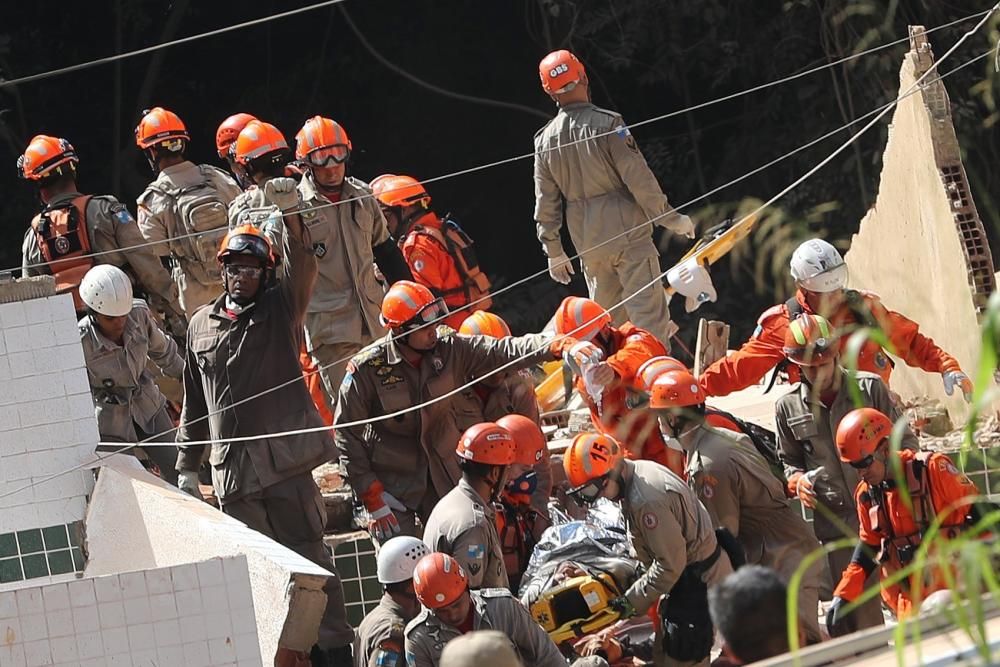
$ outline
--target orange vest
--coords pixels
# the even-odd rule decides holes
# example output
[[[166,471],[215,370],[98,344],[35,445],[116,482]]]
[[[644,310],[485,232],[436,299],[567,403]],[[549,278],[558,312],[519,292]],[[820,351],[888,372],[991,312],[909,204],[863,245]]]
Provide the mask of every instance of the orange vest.
[[[83,277],[96,263],[91,255],[91,246],[87,224],[86,209],[92,195],[80,195],[67,203],[54,208],[47,208],[33,218],[31,226],[36,238],[37,245],[50,273],[55,279],[57,293],[71,292],[77,312],[83,312],[86,308],[79,295],[79,286]]]
[[[446,218],[441,221],[441,227],[419,224],[413,225],[410,234],[422,234],[432,239],[444,249],[452,260],[461,281],[459,285],[437,289],[448,305],[462,306],[485,296],[486,298],[476,304],[475,309],[488,310],[492,304],[492,299],[488,296],[491,286],[487,276],[480,268],[474,248],[474,242],[456,222]]]

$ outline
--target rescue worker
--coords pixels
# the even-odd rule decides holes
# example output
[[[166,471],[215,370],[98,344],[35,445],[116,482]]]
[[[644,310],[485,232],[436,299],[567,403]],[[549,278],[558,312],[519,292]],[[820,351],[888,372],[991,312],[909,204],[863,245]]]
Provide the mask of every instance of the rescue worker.
[[[565,218],[571,239],[580,257],[590,297],[608,309],[626,294],[637,294],[613,315],[616,323],[630,321],[658,337],[666,346],[678,327],[671,323],[667,296],[656,278],[660,275],[658,251],[652,239],[653,223],[685,238],[694,238],[694,226],[690,218],[672,209],[620,115],[592,105],[589,81],[582,63],[570,51],[560,50],[550,53],[538,64],[542,88],[558,106],[558,114],[535,135],[534,183],[536,231],[548,261],[549,273],[554,281],[568,285],[575,270],[560,241],[560,231]]]
[[[510,639],[522,663],[534,667],[566,667],[566,661],[550,638],[509,590],[496,588],[470,591],[466,573],[457,561],[447,554],[431,553],[419,562],[413,574],[415,594],[424,608],[416,618],[406,626],[405,641],[407,667],[438,667],[445,644],[452,639],[471,632],[487,629],[499,630]]]
[[[577,342],[573,339],[535,335],[498,339],[482,336],[459,336],[449,328],[434,326],[447,312],[441,298],[436,298],[426,287],[410,281],[399,281],[390,288],[382,302],[381,322],[390,329],[390,335],[361,351],[348,365],[337,404],[335,436],[341,459],[341,466],[370,517],[369,531],[381,542],[398,532],[417,536],[416,515],[425,521],[436,501],[456,486],[461,475],[454,452],[460,435],[449,395],[471,378],[478,378],[505,364],[512,363],[511,370],[562,356],[563,351]],[[365,425],[340,425],[375,418]]]
[[[827,617],[831,635],[837,636],[843,632],[850,616],[845,607],[860,596],[871,573],[877,568],[882,581],[881,598],[899,620],[918,612],[921,602],[933,593],[948,588],[948,579],[942,567],[931,560],[926,568],[919,569],[895,584],[884,581],[911,564],[925,533],[938,516],[942,517],[938,537],[944,541],[957,537],[969,524],[967,517],[979,492],[976,487],[945,454],[907,450],[893,452],[889,443],[893,424],[885,414],[869,407],[850,411],[839,423],[836,433],[836,443],[840,460],[859,472],[861,479],[854,493],[859,525],[859,540],[850,563],[843,572],[834,573],[840,578]],[[890,460],[898,456],[902,473],[901,479]],[[903,486],[908,490],[909,500],[903,498]],[[955,581],[956,573],[952,570],[950,580]],[[872,557],[879,553],[878,563]]]
[[[304,206],[302,217],[310,232],[319,262],[319,277],[310,302],[306,318],[306,346],[318,369],[326,391],[328,406],[332,411],[348,360],[366,345],[385,334],[385,328],[378,322],[379,307],[384,291],[376,279],[373,264],[377,262],[383,274],[391,280],[408,279],[410,275],[387,229],[383,216],[364,183],[347,174],[352,145],[346,131],[332,119],[316,116],[307,121],[296,136],[296,158],[307,167],[297,187]]]
[[[241,225],[227,234],[218,253],[226,292],[213,303],[197,311],[189,325],[184,380],[184,400],[177,440],[180,447],[177,463],[180,488],[197,496],[197,473],[207,441],[212,442],[210,457],[214,491],[222,511],[330,571],[324,590],[328,599],[312,658],[314,665],[341,665],[349,663],[354,632],[346,620],[342,586],[322,537],[326,522],[324,502],[310,472],[337,455],[328,430],[230,443],[229,438],[319,427],[323,424],[302,382],[287,382],[301,373],[298,361],[304,318],[317,270],[312,243],[297,211],[299,201],[293,179],[276,177],[259,187],[261,201],[275,208],[284,218],[285,238],[283,277],[277,282],[275,256],[266,237],[253,225]]]
[[[80,283],[80,295],[88,312],[79,322],[79,330],[101,441],[129,443],[168,432],[172,444],[174,423],[167,411],[167,401],[146,366],[151,360],[165,376],[181,379],[184,363],[173,338],[160,331],[145,301],[133,298],[132,282],[123,271],[113,265],[96,265],[89,270]],[[178,450],[172,445],[151,444],[143,450],[158,467],[161,478],[171,484],[177,485],[176,459]]]
[[[157,244],[150,246],[155,254],[170,263],[172,275],[178,289],[180,304],[188,320],[196,309],[216,299],[222,292],[222,283],[215,255],[220,241],[228,229],[227,207],[240,192],[238,184],[223,171],[211,165],[197,165],[185,158],[190,137],[182,120],[174,113],[160,107],[145,111],[135,131],[136,143],[157,176],[137,199],[138,224],[144,238]]]
[[[574,360],[577,391],[587,404],[595,430],[611,435],[620,443],[624,443],[627,458],[650,460],[665,466],[678,475],[684,475],[683,453],[666,446],[654,416],[646,411],[629,409],[628,401],[638,368],[650,358],[667,354],[664,344],[650,332],[630,322],[617,327],[612,324],[611,316],[598,302],[586,298],[571,296],[564,299],[555,314],[554,323],[557,333],[570,335],[590,345],[582,345],[570,358],[585,358],[584,367],[593,359],[590,369],[581,367],[581,363]],[[588,386],[599,388],[599,398]]]
[[[503,633],[493,630],[479,630],[452,639],[445,647],[440,658],[439,667],[482,667],[486,665],[493,667],[524,667],[509,639]]]
[[[79,298],[78,285],[88,270],[98,264],[110,264],[123,269],[148,296],[153,307],[164,314],[170,333],[183,337],[186,324],[177,299],[176,287],[151,247],[147,245],[135,220],[123,204],[111,195],[83,195],[77,189],[76,176],[79,159],[72,145],[65,139],[37,134],[17,162],[19,177],[36,182],[43,209],[33,219],[25,235],[22,247],[22,275],[26,277],[47,274],[54,276],[58,293],[72,293],[77,313],[83,314],[86,305]]]
[[[602,497],[621,504],[633,550],[646,569],[622,597],[612,600],[611,605],[625,618],[645,613],[656,603],[659,618],[654,645],[654,662],[658,665],[708,664],[714,634],[708,610],[707,590],[733,571],[730,557],[717,538],[709,513],[684,481],[669,470],[652,462],[627,460],[619,444],[610,436],[594,433],[580,433],[563,456],[563,463],[572,496],[584,504],[591,504]]]
[[[494,507],[507,481],[507,468],[514,462],[515,446],[511,433],[494,423],[485,422],[471,427],[462,434],[456,449],[461,477],[456,487],[445,495],[434,507],[426,523],[423,539],[434,551],[451,555],[467,572],[469,588],[510,588],[496,523],[496,515]]]
[[[881,330],[892,345],[892,353],[908,365],[941,374],[946,392],[950,397],[957,386],[968,398],[973,385],[956,360],[919,331],[918,324],[884,306],[876,294],[847,288],[848,267],[837,249],[822,239],[811,239],[799,245],[791,257],[791,273],[797,288],[795,296],[784,303],[772,307],[763,313],[751,338],[738,350],[710,365],[698,378],[708,396],[723,396],[755,384],[775,365],[785,371],[783,346],[789,323],[801,314],[817,314],[826,318],[833,326],[842,331],[860,327],[869,327]],[[894,363],[876,340],[870,339],[864,343],[857,360],[857,370],[878,374],[888,386]],[[798,371],[792,366],[787,368],[792,383],[798,380]],[[846,345],[847,336],[843,336],[841,345]]]
[[[473,241],[456,222],[447,216],[441,218],[430,208],[431,198],[422,184],[412,177],[403,175],[384,175],[373,180],[372,189],[386,218],[390,234],[395,238],[415,281],[427,287],[437,296],[442,297],[450,313],[444,324],[458,330],[473,307],[486,311],[492,304],[489,279],[480,267],[475,254]]]
[[[384,589],[384,593],[377,607],[367,614],[358,627],[354,647],[354,667],[405,667],[404,640],[405,625],[420,613],[420,605],[414,592],[413,572],[419,560],[431,552],[422,540],[409,536],[398,536],[387,541],[379,550],[377,558],[377,579]]]
[[[707,421],[704,393],[694,376],[686,370],[671,370],[662,375],[653,383],[649,406],[657,415],[664,433],[678,440],[686,455],[686,480],[710,514],[714,526],[722,526],[738,539],[749,563],[774,568],[788,583],[804,559],[821,548],[809,526],[786,498],[784,486],[774,475],[747,436],[711,426]],[[823,563],[819,559],[804,574],[798,589],[798,612],[808,643],[817,643],[822,640],[817,614]]]
[[[215,139],[218,157],[225,160],[235,177],[237,171],[237,166],[234,153],[231,149],[242,129],[250,122],[258,119],[251,114],[240,112],[227,117],[217,128]]]
[[[824,317],[805,313],[788,325],[783,350],[788,359],[798,367],[802,380],[776,402],[776,433],[778,456],[784,467],[788,494],[813,511],[813,529],[817,538],[824,546],[845,536],[840,526],[846,526],[852,536],[859,528],[853,493],[859,481],[858,471],[839,460],[834,440],[837,424],[855,407],[850,389],[851,380],[847,371],[838,365],[840,343],[830,323]],[[900,413],[883,381],[875,374],[858,372],[855,381],[862,402],[896,420]],[[854,612],[855,630],[880,625],[883,621],[878,599],[871,599]],[[827,553],[828,570],[834,578],[844,571],[851,558],[851,548],[836,548]],[[901,442],[904,448],[916,449],[916,438],[907,426]]]

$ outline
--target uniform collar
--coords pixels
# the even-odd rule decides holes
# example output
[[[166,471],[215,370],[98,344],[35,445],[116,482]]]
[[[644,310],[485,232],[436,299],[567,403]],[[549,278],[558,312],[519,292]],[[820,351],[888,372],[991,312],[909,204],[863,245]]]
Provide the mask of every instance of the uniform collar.
[[[315,199],[319,199],[325,201],[329,201],[316,183],[312,171],[306,170],[303,175],[299,183],[299,187],[304,201]],[[341,191],[341,201],[353,198],[366,193],[356,186],[352,177],[345,176]]]
[[[52,198],[49,202],[45,204],[45,208],[53,208],[65,203],[70,202],[83,194],[75,190],[74,189],[73,191],[62,193]]]
[[[473,630],[479,630],[486,610],[486,603],[484,598],[480,595],[479,591],[470,591],[473,610]],[[443,628],[449,628],[457,632],[457,628],[445,623],[430,610],[428,610],[426,621],[428,625],[437,626]]]
[[[97,350],[114,350],[128,347],[128,343],[135,329],[135,324],[131,316],[127,317],[123,335],[123,345],[118,344],[108,338],[102,333],[90,314],[84,317],[86,321],[86,326]]]
[[[160,174],[169,177],[181,175],[184,172],[193,169],[197,169],[197,166],[193,163],[187,160],[185,160],[177,164],[167,167],[160,172]]]
[[[384,610],[402,619],[406,620],[402,607],[387,593],[384,593],[379,604]]]
[[[560,105],[560,111],[569,111],[587,108],[595,108],[595,105],[591,102],[575,102],[564,105]]]
[[[457,486],[465,496],[483,508],[484,514],[491,519],[495,515],[495,511],[491,503],[485,499],[467,482],[463,476],[459,481]]]
[[[842,376],[841,383],[833,403],[830,407],[832,409],[834,405],[838,403],[847,396],[849,379],[848,372],[842,367],[838,365],[838,370]],[[812,399],[812,389],[804,382],[800,380],[799,393],[801,399],[804,404],[812,406],[819,406],[825,408],[821,403]]]

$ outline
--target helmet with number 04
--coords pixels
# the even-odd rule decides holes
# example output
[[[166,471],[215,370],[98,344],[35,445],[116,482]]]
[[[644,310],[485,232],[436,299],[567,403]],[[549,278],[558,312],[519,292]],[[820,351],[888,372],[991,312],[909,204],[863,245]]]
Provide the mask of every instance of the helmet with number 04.
[[[507,430],[493,422],[483,422],[474,425],[467,429],[460,437],[456,450],[457,455],[462,459],[472,462],[498,466],[504,466],[513,463],[515,459],[515,447],[514,438]]]
[[[337,164],[342,164],[349,159],[352,148],[352,144],[344,128],[334,120],[317,115],[307,120],[296,136],[296,148],[295,153],[296,159],[304,161],[315,167],[331,167]]]
[[[862,462],[872,454],[882,441],[890,437],[893,426],[889,418],[877,409],[871,408],[861,408],[853,410],[843,417],[837,427],[835,439],[840,459],[846,463]]]
[[[269,241],[253,224],[245,224],[234,228],[228,232],[221,243],[217,258],[220,263],[224,263],[229,256],[239,254],[252,256],[260,260],[264,268],[275,268],[276,260]]]
[[[79,158],[74,148],[66,139],[44,135],[37,135],[30,141],[23,154],[17,159],[17,166],[18,174],[21,178],[29,180],[41,180],[54,175],[75,174],[75,165],[79,163]]]
[[[571,296],[565,298],[559,306],[555,315],[555,324],[556,332],[561,335],[567,335],[582,341],[590,341],[607,325],[611,324],[611,315],[595,301],[582,297]]]
[[[404,582],[413,578],[413,572],[420,559],[432,552],[425,543],[416,537],[401,535],[390,539],[381,545],[377,558],[377,580],[384,585]]]
[[[447,314],[447,310],[441,298],[436,298],[426,286],[411,281],[401,280],[393,284],[386,293],[382,302],[380,318],[382,325],[394,329],[407,329],[431,323]]]
[[[542,59],[539,65],[539,74],[543,90],[550,95],[562,94],[573,90],[586,76],[584,66],[574,54],[567,50],[558,50],[550,53]]]
[[[634,380],[634,384],[635,388],[648,393],[656,379],[668,371],[687,371],[687,367],[681,362],[673,357],[665,356],[657,356],[649,359],[642,364],[637,371]]]
[[[235,142],[239,134],[248,123],[257,119],[253,115],[246,113],[238,113],[230,116],[223,121],[218,127],[215,140],[218,154],[220,158],[226,158],[230,153],[230,149]]]
[[[494,338],[503,338],[511,336],[511,332],[505,321],[495,314],[480,310],[478,310],[464,320],[459,329],[459,333],[466,335],[482,335]]]
[[[113,317],[121,317],[129,314],[133,306],[133,290],[131,280],[120,268],[109,264],[101,264],[93,267],[85,274],[80,284],[79,292],[81,300],[92,310],[102,315]]]
[[[529,466],[534,466],[542,460],[547,446],[545,437],[540,428],[533,420],[526,416],[519,414],[508,414],[497,420],[496,424],[509,432],[514,440],[515,448],[514,463]]]
[[[459,564],[452,556],[442,553],[434,552],[423,557],[417,564],[413,572],[414,590],[418,599],[423,606],[429,609],[436,609],[448,606],[457,600],[468,589],[468,580],[466,574]]]
[[[143,111],[142,117],[135,130],[136,145],[143,150],[162,144],[170,151],[177,151],[182,149],[185,143],[191,139],[183,122],[177,114],[161,107],[156,107]]]

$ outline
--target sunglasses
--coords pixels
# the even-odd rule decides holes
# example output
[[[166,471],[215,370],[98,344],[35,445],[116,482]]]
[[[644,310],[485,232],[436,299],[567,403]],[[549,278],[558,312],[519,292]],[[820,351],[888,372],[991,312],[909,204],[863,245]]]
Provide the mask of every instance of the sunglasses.
[[[263,270],[261,267],[247,266],[244,265],[226,264],[223,270],[227,277],[232,278],[255,279],[260,278]]]
[[[608,482],[608,476],[606,475],[590,481],[582,485],[568,491],[569,495],[579,502],[585,505],[593,505],[600,497]]]
[[[449,311],[444,303],[443,299],[439,297],[424,307],[412,318],[398,327],[399,333],[405,333],[417,329],[442,318],[447,315]]]
[[[318,149],[306,155],[306,160],[310,165],[318,167],[330,167],[341,164],[347,161],[350,155],[350,151],[346,145],[340,144]]]
[[[857,470],[864,470],[870,467],[874,460],[874,454],[870,454],[862,459],[855,461],[850,461],[849,464],[851,467]]]

